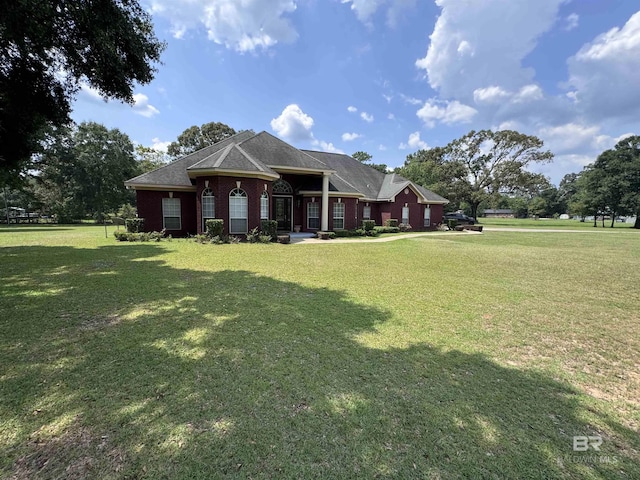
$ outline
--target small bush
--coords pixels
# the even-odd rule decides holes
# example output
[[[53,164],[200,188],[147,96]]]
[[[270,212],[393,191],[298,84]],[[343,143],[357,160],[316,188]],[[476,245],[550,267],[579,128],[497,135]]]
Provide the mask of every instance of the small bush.
[[[260,229],[263,235],[270,235],[271,241],[275,241],[277,237],[277,220],[262,220]]]
[[[333,231],[335,239],[336,238],[344,238],[353,236],[352,232],[348,230],[338,230],[334,232]]]
[[[386,219],[385,222],[384,226],[389,227],[398,227],[398,220],[396,219]]]
[[[374,232],[376,232],[379,234],[395,233],[399,233],[400,230],[399,227],[380,226],[376,226],[375,228],[374,226]]]
[[[205,223],[205,227],[206,235],[212,238],[217,236],[220,237],[223,235],[224,221],[223,219],[208,219]]]
[[[163,230],[159,232],[156,231],[152,232],[137,232],[115,231],[113,236],[119,241],[138,242],[144,242],[153,241],[158,242],[165,238],[166,232],[167,231]]]
[[[457,220],[455,219],[448,219],[447,221],[447,225],[450,231],[451,230],[455,230],[455,228],[457,225]]]
[[[144,222],[145,222],[144,218],[126,218],[125,221],[126,231],[132,233],[136,233],[140,232],[144,230]]]
[[[249,243],[257,243],[259,240],[260,234],[257,226],[247,233],[246,238]]]
[[[362,224],[362,228],[366,231],[371,231],[374,229],[375,225],[375,221],[373,220],[363,220]]]
[[[272,236],[268,234],[267,235],[263,234],[260,234],[258,238],[259,243],[264,243],[269,244],[267,243],[272,243]]]
[[[402,232],[407,232],[412,230],[412,228],[410,224],[399,223],[398,227],[401,233]]]

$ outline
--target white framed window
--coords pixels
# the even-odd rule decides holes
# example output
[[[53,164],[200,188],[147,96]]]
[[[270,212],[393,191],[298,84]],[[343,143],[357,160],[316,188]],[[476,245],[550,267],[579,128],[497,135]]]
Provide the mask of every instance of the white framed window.
[[[163,222],[163,228],[167,230],[181,230],[181,203],[179,198],[162,198]]]
[[[307,229],[320,229],[320,221],[319,214],[320,212],[319,203],[313,202],[307,204]]]
[[[243,190],[236,188],[230,192],[229,199],[229,234],[246,234],[248,231],[248,200],[246,192]]]
[[[424,212],[424,227],[430,227],[431,208],[427,206],[426,205]]]
[[[206,228],[206,220],[215,218],[215,199],[213,191],[209,188],[205,188],[202,193],[201,199],[202,221],[202,229],[205,230]]]
[[[334,203],[333,214],[333,228],[339,230],[344,229],[345,205],[344,203]]]
[[[402,208],[402,222],[400,223],[406,224],[404,225],[409,224],[409,208],[410,207],[406,206]]]
[[[268,220],[269,218],[269,198],[268,194],[265,190],[261,195],[260,200],[260,216],[261,220]]]
[[[363,220],[370,220],[371,218],[371,207],[369,206],[364,206],[363,209]]]

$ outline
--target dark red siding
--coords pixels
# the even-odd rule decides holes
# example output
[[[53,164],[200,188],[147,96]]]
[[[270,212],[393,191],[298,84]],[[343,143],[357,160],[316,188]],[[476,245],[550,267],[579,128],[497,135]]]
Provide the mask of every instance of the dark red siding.
[[[198,232],[202,233],[205,230],[202,224],[201,201],[201,196],[202,192],[205,188],[205,181],[209,180],[209,187],[213,192],[215,199],[215,214],[217,218],[224,220],[224,233],[229,234],[229,196],[230,192],[238,187],[236,182],[240,182],[240,188],[246,192],[248,203],[248,226],[249,230],[260,226],[260,198],[266,186],[267,192],[269,195],[269,211],[271,216],[272,194],[272,181],[252,178],[217,176],[199,177],[197,180],[197,218]]]
[[[162,198],[169,198],[169,191],[155,191],[139,190],[136,192],[137,198],[137,204],[138,216],[145,219],[145,231],[159,231],[163,229],[162,205]],[[197,228],[196,219],[196,196],[194,192],[172,191],[173,197],[181,200],[181,230],[167,230],[167,234],[174,236],[184,236],[195,233]]]

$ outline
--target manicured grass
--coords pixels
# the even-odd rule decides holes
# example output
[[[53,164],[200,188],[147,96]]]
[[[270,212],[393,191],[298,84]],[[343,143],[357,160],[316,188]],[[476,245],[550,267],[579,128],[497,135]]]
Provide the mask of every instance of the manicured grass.
[[[99,227],[38,227],[0,228],[0,476],[24,478],[222,478],[640,478],[640,316],[640,232],[589,235],[491,232],[480,235],[432,236],[381,243],[294,245],[202,245],[182,240],[148,244],[117,243]],[[573,452],[573,435],[602,435],[601,451]]]
[[[482,217],[478,219],[481,224],[487,226],[518,228],[541,228],[564,229],[581,229],[602,230],[602,222],[599,220],[595,229],[593,226],[593,221],[580,222],[579,220],[564,220],[548,218],[542,218],[537,220],[533,219],[494,218],[484,218]],[[613,229],[629,229],[633,227],[633,224],[616,222]],[[605,220],[605,229],[610,231],[611,220]]]

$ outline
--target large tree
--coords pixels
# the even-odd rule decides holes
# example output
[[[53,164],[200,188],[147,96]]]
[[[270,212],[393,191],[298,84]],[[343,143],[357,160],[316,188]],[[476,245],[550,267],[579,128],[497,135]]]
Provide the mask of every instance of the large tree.
[[[171,143],[168,148],[168,154],[176,158],[186,155],[221,141],[237,133],[232,127],[220,122],[208,122],[199,127],[194,125],[186,129],[178,136],[177,141]]]
[[[132,103],[134,83],[146,84],[152,80],[155,72],[154,63],[159,61],[164,44],[156,38],[150,16],[139,4],[137,0],[21,0],[4,2],[0,19],[0,173],[5,181],[21,172],[31,156],[37,149],[47,128],[53,125],[59,127],[69,123],[70,103],[83,83],[95,88],[106,98],[118,99]]]
[[[372,162],[372,155],[366,152],[362,151],[356,151],[351,156],[362,163],[367,165],[383,173],[387,173],[389,167],[385,164],[377,164]]]
[[[448,172],[448,168],[445,164],[445,149],[441,147],[436,147],[428,150],[419,150],[412,154],[407,155],[404,165],[395,169],[395,173],[400,175],[441,195],[445,196],[449,193],[447,188],[448,180],[451,176]]]
[[[124,181],[138,174],[140,170],[134,155],[134,147],[128,136],[116,129],[110,130],[100,124],[90,122],[80,124],[76,129],[60,131],[42,155],[42,170],[39,176],[40,185],[37,192],[42,201],[62,220],[76,219],[91,215],[98,219],[107,213],[114,211],[123,204],[132,200],[131,195],[124,187]]]
[[[530,172],[526,168],[536,163],[544,163],[552,160],[553,154],[549,151],[542,151],[543,142],[536,137],[509,130],[497,131],[483,130],[470,132],[459,139],[453,141],[445,147],[444,162],[447,166],[447,171],[450,194],[470,205],[472,216],[476,217],[479,204],[497,193],[516,194],[520,193],[531,194],[539,192],[543,186],[548,185],[548,181],[543,175]]]
[[[633,228],[640,228],[640,136],[630,136],[618,142],[613,149],[607,150],[601,153],[593,164],[588,166],[583,174],[585,178],[584,187],[588,195],[596,201],[600,213],[606,213],[611,215],[611,227],[613,227],[616,215],[627,214],[636,214],[636,222]]]

